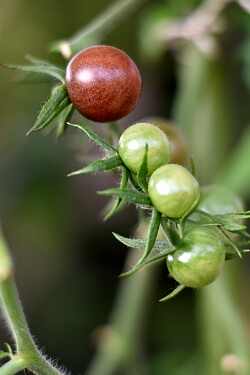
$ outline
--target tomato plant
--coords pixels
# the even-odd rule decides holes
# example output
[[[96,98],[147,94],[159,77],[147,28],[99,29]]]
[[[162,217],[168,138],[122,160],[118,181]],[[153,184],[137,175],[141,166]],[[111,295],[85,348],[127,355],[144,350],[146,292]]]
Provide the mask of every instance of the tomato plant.
[[[193,205],[199,196],[199,185],[197,181],[187,169],[177,164],[167,164],[157,169],[150,177],[148,191],[149,189],[149,195],[156,209],[163,214],[172,218],[178,218],[183,216]]]
[[[187,166],[189,160],[190,154],[186,140],[184,136],[178,128],[173,124],[164,118],[158,117],[150,117],[145,119],[145,121],[153,124],[160,128],[167,136],[170,142],[171,150],[170,163],[179,164],[185,166]]]
[[[124,131],[119,140],[119,153],[124,163],[132,172],[137,173],[143,160],[146,145],[148,146],[147,163],[148,175],[152,174],[154,170],[163,165],[168,163],[170,159],[170,144],[167,137],[160,129],[149,123],[138,123],[131,126]]]
[[[172,253],[167,256],[167,266],[172,277],[182,284],[189,287],[198,288],[206,285],[214,281],[220,273],[225,259],[225,249],[223,243],[217,235],[209,229],[201,227],[201,228],[196,227],[187,230],[184,234],[182,244]]]
[[[100,45],[87,48],[75,55],[69,63],[66,70],[66,87],[71,101],[81,114],[92,121],[101,122],[109,122],[118,120],[127,115],[134,109],[138,102],[141,94],[141,79],[140,74],[135,64],[127,54],[117,48],[103,45]]]
[[[202,195],[198,206],[200,190],[197,180],[186,168],[189,163],[189,149],[184,138],[177,127],[163,118],[151,117],[130,126],[121,134],[118,124],[111,123],[101,129],[88,122],[85,118],[97,122],[113,122],[129,114],[136,107],[141,95],[141,78],[138,69],[129,56],[118,48],[101,44],[108,32],[144,0],[115,0],[103,13],[67,39],[53,44],[52,49],[63,54],[67,61],[61,66],[27,55],[28,65],[1,65],[21,71],[22,82],[47,82],[51,84],[51,96],[42,106],[35,123],[27,134],[40,130],[56,120],[57,137],[62,136],[69,127],[82,131],[98,146],[98,155],[82,145],[84,165],[67,176],[112,171],[112,183],[115,179],[115,187],[104,188],[109,179],[99,179],[102,190],[97,193],[113,197],[101,212],[104,222],[114,215],[122,213],[126,202],[137,206],[139,229],[128,238],[113,232],[116,239],[131,249],[125,268],[132,264],[129,270],[125,269],[121,276],[129,276],[144,267],[164,260],[172,276],[181,284],[159,301],[165,301],[175,296],[186,287],[201,287],[215,281],[226,260],[241,256],[248,251],[250,235],[241,220],[250,218],[250,211],[244,212],[241,202],[224,188],[210,186],[201,189]],[[233,154],[229,138],[236,133],[229,128],[230,109],[226,95],[235,91],[230,89],[234,59],[230,59],[230,66],[221,74],[229,53],[223,54],[226,45],[231,46],[229,38],[217,37],[217,32],[223,32],[224,13],[229,14],[243,6],[244,1],[229,5],[229,9],[224,12],[225,1],[216,6],[211,6],[212,0],[203,1],[189,16],[189,10],[200,1],[192,0],[183,8],[174,1],[159,0],[155,14],[149,3],[150,16],[138,36],[144,39],[146,48],[152,55],[160,53],[165,61],[148,69],[146,54],[139,55],[143,42],[133,47],[129,36],[129,45],[141,60],[146,80],[144,100],[140,109],[141,117],[153,107],[159,113],[170,113],[188,137],[195,160],[200,181],[210,181],[215,175],[227,185],[233,180],[249,180],[248,160],[249,152],[249,139],[234,160],[224,167],[221,163]],[[32,232],[29,220],[30,207],[36,207],[38,221],[31,219],[43,231],[43,220],[48,229],[48,236],[41,234],[44,241],[40,244],[42,255],[49,246],[49,240],[60,239],[49,261],[51,271],[58,266],[58,254],[65,250],[71,256],[79,258],[72,249],[72,244],[88,245],[96,236],[96,251],[100,251],[110,273],[110,263],[114,264],[114,258],[103,252],[104,239],[101,227],[91,224],[92,212],[99,205],[93,204],[92,189],[86,177],[84,189],[72,190],[74,199],[70,201],[76,206],[76,220],[69,220],[71,212],[65,211],[68,205],[58,185],[54,185],[55,169],[51,174],[53,178],[52,185],[42,181],[44,162],[49,164],[49,173],[53,167],[44,156],[43,144],[24,160],[42,162],[33,168],[35,193],[40,207],[29,193],[27,207],[20,198],[23,190],[26,199],[30,177],[30,172],[25,177],[23,160],[17,159],[22,183],[10,197],[25,216],[20,226],[16,226],[19,215],[14,215],[14,224],[18,229],[14,244],[27,237],[28,249],[33,240],[22,234]],[[170,363],[157,354],[152,361],[149,357],[144,365],[141,361],[145,348],[141,348],[141,322],[147,324],[144,316],[157,278],[152,272],[158,272],[157,268],[149,267],[148,271],[139,273],[131,280],[124,279],[109,324],[93,335],[98,350],[85,375],[116,374],[121,372],[138,373],[147,367],[153,373],[194,373],[203,361],[201,360],[191,369],[188,363],[182,371]],[[5,319],[13,338],[13,349],[8,345],[4,351],[0,350],[0,375],[13,375],[23,370],[39,375],[65,375],[65,370],[59,368],[40,351],[29,330],[14,281],[14,268],[7,244],[0,227],[0,300]],[[200,311],[209,313],[204,319],[209,345],[218,341],[211,329],[221,325],[230,341],[222,350],[205,350],[212,353],[212,362],[218,364],[225,351],[237,354],[245,367],[244,375],[249,375],[249,367],[245,366],[244,340],[238,335],[230,334],[232,326],[239,332],[239,325],[222,277],[222,288],[219,283],[201,293],[204,305]],[[86,286],[66,270],[66,291],[55,278],[56,290],[48,277],[51,294],[60,287],[58,311],[66,304],[75,318],[78,303],[77,284],[83,301],[91,299],[91,311],[101,311],[100,306],[109,308],[106,294],[93,301],[106,275],[95,270],[92,278],[88,262],[82,267],[64,256],[67,265],[76,267],[77,274],[87,278]],[[87,309],[84,316],[80,311],[78,320],[70,319],[79,334],[79,342],[74,339],[73,352],[68,329],[62,343],[69,342],[69,352],[76,353],[75,348],[82,344],[81,324],[85,331],[89,315]],[[161,342],[161,333],[165,337],[170,327],[164,312],[164,319],[158,319],[157,342]],[[176,322],[171,321],[175,335],[177,326],[182,333],[181,324],[190,325],[176,315]],[[54,209],[58,232],[53,231],[51,224],[54,217],[44,210]],[[31,251],[21,252],[22,264],[27,266]],[[64,223],[69,229],[71,222],[73,239],[61,230]],[[23,108],[18,110],[18,100],[15,99],[18,122],[22,121]],[[136,28],[147,19],[145,14],[136,19]],[[82,224],[90,239],[87,244],[82,235]],[[4,184],[8,179],[14,187],[14,180],[2,173]],[[249,48],[245,49],[246,68],[249,64]],[[79,111],[76,123],[71,123],[75,109]],[[123,46],[123,37],[114,39],[116,44]],[[124,31],[127,37],[137,29],[127,30],[127,24]],[[90,280],[95,280],[96,288],[89,288]],[[55,199],[62,197],[62,210]],[[222,372],[217,368],[211,370],[212,375]],[[200,26],[194,32],[190,25],[195,24]],[[66,20],[57,13],[57,20]],[[230,180],[224,179],[229,170]],[[76,18],[68,17],[67,31],[71,19]],[[7,163],[7,170],[11,168],[12,163]],[[59,220],[63,213],[66,221]],[[241,125],[241,115],[236,123]],[[83,347],[82,352],[87,353],[88,349]],[[79,207],[84,207],[79,216]],[[99,159],[99,148],[103,153]],[[35,91],[30,90],[32,99]],[[6,224],[11,228],[9,219]],[[223,84],[230,77],[229,83]]]

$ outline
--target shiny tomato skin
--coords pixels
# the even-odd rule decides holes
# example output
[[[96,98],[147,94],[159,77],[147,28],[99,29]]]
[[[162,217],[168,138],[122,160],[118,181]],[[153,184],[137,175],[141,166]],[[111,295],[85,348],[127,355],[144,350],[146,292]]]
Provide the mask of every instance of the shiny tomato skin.
[[[182,244],[172,253],[167,256],[167,266],[170,273],[173,278],[180,283],[188,287],[197,288],[207,285],[214,281],[219,275],[222,269],[225,259],[225,249],[224,245],[218,236],[212,231],[204,227],[195,227],[187,230],[184,235]]]
[[[133,60],[125,53],[119,49],[114,47],[103,45],[99,45],[87,48],[75,55],[69,63],[66,70],[66,85],[69,97],[73,104],[84,117],[96,122],[110,122],[119,120],[130,113],[136,107],[141,95],[141,76]]]
[[[148,189],[149,195],[155,208],[160,212],[169,217],[174,218],[180,218],[191,208],[199,196],[199,184],[192,174],[184,167],[176,164],[167,164],[154,171],[149,180]]]
[[[127,168],[131,170],[133,173],[137,173],[143,160],[146,145],[148,145],[147,163],[148,171],[148,177],[158,168],[163,165],[168,163],[170,158],[170,144],[167,137],[160,129],[149,123],[137,123],[127,128],[122,134],[119,140],[119,154]]]

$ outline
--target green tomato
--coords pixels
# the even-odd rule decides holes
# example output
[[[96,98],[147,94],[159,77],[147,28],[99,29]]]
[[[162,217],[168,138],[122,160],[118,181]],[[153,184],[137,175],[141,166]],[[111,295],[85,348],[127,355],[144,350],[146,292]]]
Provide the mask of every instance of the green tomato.
[[[155,170],[161,166],[168,163],[170,159],[170,144],[167,137],[160,129],[153,125],[148,123],[138,123],[131,126],[124,131],[119,140],[119,153],[124,163],[133,173],[137,173],[142,162],[146,145],[148,145],[148,156],[147,160],[148,176],[152,174],[154,170]]]
[[[167,136],[170,141],[171,151],[170,163],[182,165],[186,167],[189,161],[190,154],[186,140],[183,135],[180,131],[175,125],[163,118],[159,117],[150,117],[145,119],[145,121],[153,124],[161,129]]]
[[[155,208],[160,212],[169,217],[174,218],[182,217],[192,206],[195,202],[199,195],[199,185],[197,181],[189,171],[182,166],[175,164],[168,164],[157,169],[152,175],[149,180],[148,189],[149,195]]]
[[[201,188],[201,198],[199,204],[197,208],[206,212],[213,215],[220,214],[236,213],[244,211],[244,206],[242,200],[236,195],[224,186],[218,185],[208,185]],[[223,242],[227,241],[221,232],[218,228],[212,229],[220,236]],[[233,233],[228,231],[226,232],[232,240],[237,240],[238,234]],[[197,214],[193,214],[190,218],[196,220],[200,219]],[[238,220],[237,223],[243,223],[244,220]]]
[[[243,203],[239,197],[232,192],[227,188],[223,186],[217,185],[208,185],[201,188],[201,197],[198,208],[211,214],[222,214],[242,212],[244,211]]]
[[[225,260],[225,248],[219,237],[212,231],[204,227],[195,227],[187,230],[184,234],[183,241],[179,248],[178,248],[172,253],[167,256],[167,267],[172,277],[180,283],[186,286],[196,288],[202,287],[214,281],[220,273]]]

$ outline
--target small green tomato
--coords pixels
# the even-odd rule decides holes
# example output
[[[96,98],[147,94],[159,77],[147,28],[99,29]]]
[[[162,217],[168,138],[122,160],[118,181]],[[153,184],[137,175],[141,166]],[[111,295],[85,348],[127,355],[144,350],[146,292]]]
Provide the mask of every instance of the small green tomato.
[[[201,188],[201,198],[197,207],[197,208],[206,212],[213,215],[220,214],[238,213],[244,211],[244,205],[242,201],[239,197],[226,187],[221,185],[211,184],[213,185],[207,185]],[[227,242],[221,231],[217,228],[212,229],[219,235],[223,242]],[[237,240],[239,236],[238,234],[226,231],[227,233],[232,240]],[[195,220],[199,219],[198,215],[194,213],[191,218]],[[238,224],[243,224],[244,220],[242,219],[237,221]]]
[[[148,123],[138,123],[131,126],[124,131],[119,140],[119,153],[124,163],[133,173],[137,173],[142,162],[146,145],[148,145],[148,159],[147,157],[148,177],[158,168],[163,165],[168,163],[170,159],[170,144],[167,137],[160,129],[153,125]]]
[[[197,288],[202,287],[214,281],[220,273],[225,259],[225,249],[223,244],[219,237],[215,233],[208,229],[203,227],[195,227],[187,230],[184,234],[183,241],[179,248],[178,248],[172,253],[167,256],[167,266],[170,273],[173,278],[180,283],[188,287]]]
[[[149,195],[155,208],[160,212],[169,217],[173,218],[177,218],[181,217],[190,209],[197,199],[199,195],[199,185],[197,181],[189,171],[182,166],[175,164],[168,164],[157,169],[152,175],[149,180],[148,189]]]
[[[244,211],[244,206],[242,200],[236,195],[224,186],[218,185],[208,185],[201,188],[201,199],[198,208],[211,214],[224,214],[242,212]]]

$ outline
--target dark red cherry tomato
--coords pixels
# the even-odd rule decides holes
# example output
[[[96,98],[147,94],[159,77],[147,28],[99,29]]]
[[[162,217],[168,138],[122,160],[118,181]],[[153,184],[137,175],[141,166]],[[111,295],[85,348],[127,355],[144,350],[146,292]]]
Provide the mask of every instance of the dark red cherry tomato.
[[[66,84],[69,97],[72,102],[82,115],[91,120],[97,122],[110,122],[118,120],[127,115],[134,109],[140,99],[141,91],[141,79],[140,74],[135,64],[127,54],[116,48],[104,45],[101,45],[88,48],[78,53],[69,63],[66,70]]]

